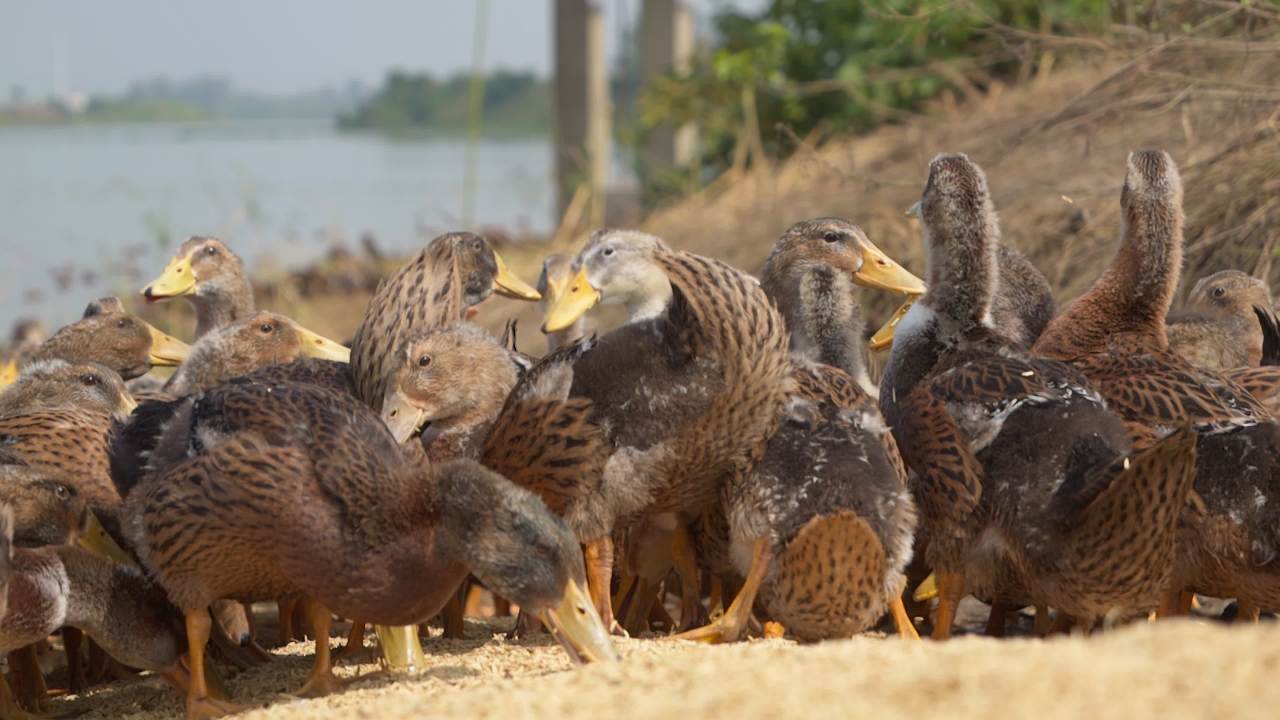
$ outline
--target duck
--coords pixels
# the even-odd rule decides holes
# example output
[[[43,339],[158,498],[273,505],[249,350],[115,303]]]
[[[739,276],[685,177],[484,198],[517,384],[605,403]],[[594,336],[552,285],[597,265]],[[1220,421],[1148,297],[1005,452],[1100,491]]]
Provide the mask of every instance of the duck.
[[[187,395],[207,389],[231,378],[247,374],[269,365],[291,362],[303,357],[346,363],[350,358],[350,350],[341,344],[304,328],[285,316],[260,310],[240,320],[226,324],[203,336],[191,347],[187,358],[164,386],[164,391],[175,396]]]
[[[222,326],[245,318],[256,312],[253,290],[247,277],[242,260],[222,241],[213,236],[189,236],[182,244],[158,277],[143,288],[142,294],[148,304],[180,297],[186,298],[195,310],[197,322],[194,335],[197,339]]]
[[[1082,373],[1067,363],[1033,357],[994,331],[990,314],[999,272],[996,256],[999,228],[984,172],[964,154],[943,154],[932,160],[919,211],[929,265],[928,291],[898,324],[880,387],[879,403],[913,478],[912,489],[921,515],[926,557],[937,578],[939,600],[932,629],[935,640],[950,637],[957,603],[965,594],[1054,608],[1086,628],[1128,612],[1155,608],[1161,602],[1170,576],[1179,514],[1194,479],[1195,437],[1189,427],[1175,426],[1144,449],[1132,448],[1125,427]]]
[[[484,237],[470,232],[453,232],[436,237],[394,274],[379,284],[353,337],[351,364],[357,395],[379,413],[384,398],[388,366],[397,362],[396,355],[410,336],[424,329],[437,329],[464,319],[472,308],[495,294],[526,301],[538,301],[541,295],[515,275]]]
[[[534,287],[541,296],[539,303],[539,314],[545,316],[552,303],[569,285],[574,275],[573,256],[561,253],[553,253],[544,258],[541,272]],[[584,329],[581,321],[577,321],[565,329],[545,335],[548,353],[569,345],[583,337]]]
[[[83,540],[93,518],[81,496],[54,473],[26,466],[0,465],[0,582],[5,608],[0,614],[0,651],[11,652],[40,642],[60,628],[73,627],[90,636],[108,655],[128,666],[155,672],[179,688],[187,683],[185,672],[179,664],[181,649],[178,617],[163,595],[135,566],[122,564],[96,552],[96,546]],[[5,717],[25,717],[4,684]]]
[[[909,558],[914,512],[896,454],[883,423],[870,427],[862,421],[879,416],[872,401],[866,413],[824,417],[817,409],[792,411],[769,438],[760,465],[726,477],[728,524],[696,519],[699,526],[724,526],[734,534],[727,553],[747,582],[718,621],[677,635],[683,639],[725,643],[742,638],[758,595],[795,636],[812,640],[850,635],[871,625],[892,605],[900,606],[901,568]],[[852,288],[854,282],[904,293],[921,292],[924,284],[877,249],[855,225],[837,219],[825,218],[796,225],[783,236],[770,259],[760,286],[777,305],[790,332],[791,359],[798,364],[819,356],[839,364],[867,382],[859,326],[848,326]],[[670,302],[671,286],[646,272],[647,257],[666,248],[659,239],[634,231],[613,231],[596,234],[574,263],[582,269],[566,295],[577,297],[567,314],[548,318],[547,327],[569,322],[599,301],[625,305],[630,323],[642,322]],[[864,452],[861,465],[819,467],[814,454],[841,453],[866,430],[872,433],[868,442],[856,443],[851,460]],[[875,531],[854,510],[863,499],[880,505],[887,522]],[[879,548],[878,560],[868,551],[864,567],[853,567],[833,544],[841,550]],[[818,386],[820,371],[791,369],[797,388]],[[697,563],[677,555],[683,587],[697,575]],[[823,366],[849,388],[857,384],[839,368]],[[841,582],[823,583],[814,579],[824,568],[838,575]],[[852,480],[866,473],[873,474],[862,487]],[[879,479],[887,480],[890,494],[880,495]],[[915,634],[908,621],[900,625],[905,635]],[[687,532],[688,517],[676,527]],[[895,536],[877,536],[878,529]],[[791,405],[804,402],[793,395]],[[819,317],[832,312],[840,318]]]
[[[127,381],[144,375],[154,367],[176,367],[187,358],[190,348],[184,343],[162,332],[142,319],[127,313],[119,298],[111,296],[97,299],[88,304],[80,320],[63,326],[31,353],[27,362],[56,359],[74,363],[93,362],[110,368]]]
[[[1089,377],[1114,411],[1125,419],[1136,446],[1149,442],[1151,429],[1189,421],[1197,431],[1197,461],[1191,501],[1182,513],[1173,577],[1158,614],[1175,615],[1185,610],[1192,593],[1238,599],[1243,616],[1255,620],[1261,611],[1280,609],[1280,577],[1270,561],[1280,550],[1272,507],[1280,495],[1280,425],[1266,405],[1229,374],[1199,367],[1170,349],[1167,320],[1169,306],[1179,279],[1183,246],[1182,183],[1172,156],[1156,149],[1130,153],[1120,204],[1123,218],[1121,245],[1110,267],[1064,316],[1055,319],[1035,347],[1036,353],[1069,360]]]
[[[614,532],[655,514],[690,511],[715,503],[720,478],[766,437],[783,397],[787,369],[786,334],[780,317],[750,277],[715,260],[668,249],[654,238],[638,282],[672,287],[671,307],[657,309],[659,315],[561,349],[544,357],[521,377],[486,435],[481,463],[538,494],[554,512],[562,516],[586,548],[588,579],[596,607],[608,626],[616,631],[610,600]],[[568,291],[552,307],[548,323],[565,316],[564,325],[546,328],[555,333],[572,324],[581,313],[567,317],[561,303],[576,303],[576,292]],[[413,422],[399,426],[399,441],[421,430]],[[396,405],[384,405],[383,418],[391,422]],[[436,419],[425,413],[414,415],[423,425]],[[420,372],[434,373],[434,355],[429,363]],[[399,362],[421,362],[402,355]]]
[[[1263,362],[1264,344],[1269,329],[1273,337],[1279,333],[1267,283],[1238,270],[1225,270],[1202,278],[1194,285],[1187,299],[1187,314],[1167,320],[1166,333],[1171,350],[1197,366],[1219,371],[1260,366]]]
[[[144,565],[184,616],[192,680],[187,695],[187,717],[208,717],[238,709],[209,695],[203,660],[211,624],[208,606],[220,597],[249,602],[301,593],[317,642],[314,666],[300,694],[321,695],[337,689],[327,641],[333,612],[395,627],[423,621],[436,613],[469,571],[505,596],[545,618],[575,661],[615,660],[616,653],[582,586],[585,573],[576,539],[535,496],[471,461],[425,465],[408,461],[378,417],[361,400],[306,383],[267,384],[239,378],[186,399],[148,461],[150,471],[126,496],[127,529]],[[297,509],[281,515],[282,505]]]

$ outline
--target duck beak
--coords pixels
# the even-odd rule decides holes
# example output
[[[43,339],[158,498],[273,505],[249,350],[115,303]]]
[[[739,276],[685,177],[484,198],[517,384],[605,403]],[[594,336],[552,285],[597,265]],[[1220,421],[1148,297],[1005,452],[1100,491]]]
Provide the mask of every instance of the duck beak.
[[[926,290],[925,283],[904,268],[869,241],[862,241],[862,265],[854,274],[854,281],[864,286],[914,296],[923,295]]]
[[[309,357],[334,361],[344,363],[349,363],[350,357],[350,349],[343,345],[299,326],[298,330],[303,346],[303,354]]]
[[[541,299],[541,294],[534,288],[525,283],[513,273],[499,255],[495,251],[494,255],[497,267],[497,273],[494,279],[494,289],[497,293],[511,298],[530,301],[536,301]]]
[[[397,444],[402,444],[408,440],[422,428],[428,421],[426,411],[414,406],[403,392],[396,389],[383,400],[382,419],[392,434]]]
[[[543,619],[577,665],[595,662],[618,661],[618,655],[612,644],[609,633],[585,590],[571,578],[566,584],[560,604],[543,612]]]
[[[160,331],[153,326],[146,324],[151,340],[151,348],[147,361],[153,366],[177,366],[186,360],[190,352],[190,347],[184,343]]]
[[[868,344],[871,350],[881,350],[892,346],[894,333],[898,325],[905,316],[915,301],[914,296],[902,304],[885,324],[873,335]]]
[[[191,294],[195,292],[196,280],[193,274],[190,254],[181,258],[176,258],[168,264],[160,276],[141,291],[148,303]]]
[[[417,625],[401,626],[375,626],[375,633],[379,641],[384,667],[391,672],[414,673],[426,668],[425,656],[418,638],[418,629]]]
[[[15,382],[19,374],[16,361],[9,360],[0,365],[0,388],[5,387]]]
[[[905,215],[914,218],[919,218],[921,215],[922,201],[918,200],[906,210]]]
[[[130,565],[135,564],[133,558],[121,548],[106,531],[92,512],[87,510],[85,526],[77,541],[82,548],[121,565]]]
[[[934,599],[938,596],[938,592],[935,574],[931,573],[913,592],[913,600],[917,602],[922,602]]]
[[[121,399],[119,409],[121,416],[124,420],[127,420],[138,406],[136,399],[132,397],[132,395],[126,392]]]
[[[542,328],[543,333],[557,332],[569,327],[600,301],[601,293],[591,285],[587,277],[586,271],[583,267],[577,273],[566,290],[555,299],[545,316]]]

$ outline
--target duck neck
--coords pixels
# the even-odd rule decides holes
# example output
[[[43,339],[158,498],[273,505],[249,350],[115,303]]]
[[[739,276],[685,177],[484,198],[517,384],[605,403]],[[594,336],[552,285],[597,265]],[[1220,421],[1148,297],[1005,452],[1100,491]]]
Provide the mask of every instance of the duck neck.
[[[777,273],[767,273],[761,282],[766,293],[775,303],[784,317],[791,335],[791,349],[797,356],[842,369],[866,387],[871,385],[866,369],[866,347],[863,339],[865,324],[852,280],[845,274],[828,265],[819,264]]]
[[[672,297],[672,293],[669,281],[663,273],[658,272],[644,274],[643,279],[635,290],[629,294],[623,302],[627,315],[627,322],[632,323],[656,318],[664,312]]]
[[[255,308],[252,290],[244,276],[237,276],[189,297],[196,311],[197,323],[195,334],[197,339],[214,330],[247,317],[255,312]]]
[[[926,243],[929,248],[928,259],[929,290],[921,302],[931,309],[943,332],[962,334],[979,326],[988,327],[992,325],[991,311],[999,280],[996,251],[998,240],[993,223],[989,223],[984,227],[964,227],[936,235],[926,228]]]
[[[147,582],[135,568],[120,565],[75,546],[64,546],[56,549],[57,564],[64,584],[66,604],[64,624],[78,628],[86,632],[113,657],[128,665],[150,670],[168,670],[178,659],[180,653],[169,605],[161,590]]]
[[[1182,260],[1182,220],[1180,215],[1137,212],[1125,212],[1122,244],[1112,264],[1100,280],[1097,287],[1108,296],[1108,305],[1118,311],[1110,314],[1112,321],[1125,323],[1127,332],[1163,330],[1179,279]]]

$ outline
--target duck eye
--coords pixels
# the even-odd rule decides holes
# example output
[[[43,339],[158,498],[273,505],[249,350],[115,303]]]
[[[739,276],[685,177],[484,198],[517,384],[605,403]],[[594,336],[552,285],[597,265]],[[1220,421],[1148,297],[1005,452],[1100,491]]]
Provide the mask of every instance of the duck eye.
[[[210,256],[217,255],[218,252],[216,248],[212,246],[210,246],[205,249],[205,253]]]
[[[121,328],[125,328],[127,323],[125,319],[121,319],[116,322],[116,327]]]
[[[62,484],[55,484],[54,489],[57,498],[61,500],[66,500],[71,496],[71,492],[70,488]]]
[[[1225,294],[1225,287],[1215,287],[1212,292],[1213,297],[1218,298],[1222,298]]]
[[[832,231],[826,231],[823,236],[824,241],[830,243],[839,242],[842,238],[840,234],[836,232]]]
[[[101,379],[98,376],[91,374],[85,374],[80,377],[81,383],[85,386],[92,387],[98,385]]]
[[[614,254],[614,248],[608,247],[603,250],[602,254],[605,256],[610,256]]]
[[[260,327],[261,332],[265,334],[269,334],[274,330],[274,326],[270,323],[263,323]]]
[[[419,367],[427,367],[431,364],[432,360],[431,356],[427,355],[423,355],[418,359],[418,363]]]

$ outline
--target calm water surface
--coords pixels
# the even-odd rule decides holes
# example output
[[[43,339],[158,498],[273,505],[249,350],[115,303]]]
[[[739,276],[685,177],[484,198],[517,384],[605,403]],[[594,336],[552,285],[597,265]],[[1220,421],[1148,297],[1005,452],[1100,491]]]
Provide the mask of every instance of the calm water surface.
[[[219,234],[252,265],[294,266],[324,253],[338,240],[355,249],[360,233],[372,232],[382,248],[394,252],[416,247],[439,232],[461,227],[464,144],[455,138],[403,141],[337,133],[326,123],[275,122],[207,125],[154,125],[0,128],[0,332],[6,335],[15,317],[39,316],[51,330],[76,318],[88,300],[105,293],[132,294],[159,272],[177,245],[189,234]],[[552,223],[551,148],[547,140],[482,141],[478,154],[479,185],[474,226],[546,232]]]

